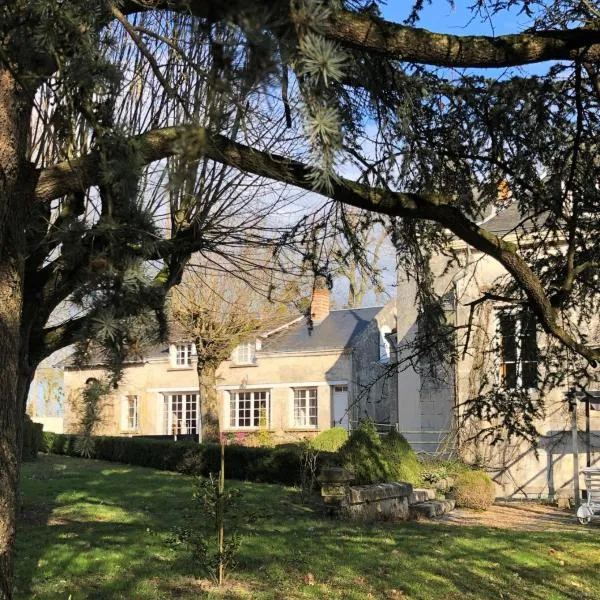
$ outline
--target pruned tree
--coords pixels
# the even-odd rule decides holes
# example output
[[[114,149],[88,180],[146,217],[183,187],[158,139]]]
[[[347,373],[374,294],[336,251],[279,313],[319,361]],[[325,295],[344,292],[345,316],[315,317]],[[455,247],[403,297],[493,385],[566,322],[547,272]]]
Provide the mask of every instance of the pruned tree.
[[[373,290],[378,294],[383,293],[385,289],[382,280],[380,261],[385,242],[389,242],[389,232],[383,223],[377,222],[355,209],[350,209],[342,213],[340,233],[334,241],[331,250],[333,261],[332,276],[343,278],[347,283],[348,287],[345,305],[352,308],[361,307],[367,293]],[[388,245],[388,251],[392,245]]]
[[[187,167],[198,173],[215,165],[302,190],[319,190],[332,206],[347,205],[381,214],[393,231],[395,244],[426,271],[428,254],[446,245],[449,233],[498,261],[508,272],[519,300],[527,303],[548,335],[593,366],[600,357],[600,351],[584,334],[598,307],[599,162],[597,158],[600,43],[597,9],[589,2],[477,1],[470,6],[474,16],[487,15],[493,22],[506,7],[521,9],[532,18],[529,29],[502,36],[459,36],[416,28],[422,2],[417,2],[403,25],[382,19],[375,2],[356,0],[232,0],[126,0],[121,2],[78,0],[17,0],[0,6],[0,359],[0,599],[12,596],[12,562],[24,404],[33,371],[40,360],[56,349],[99,332],[116,363],[137,341],[125,332],[137,316],[159,316],[167,290],[178,281],[190,254],[205,248],[227,252],[227,244],[261,243],[238,222],[220,214],[208,222],[232,225],[219,235],[202,226],[213,207],[212,195],[183,193]],[[543,215],[546,235],[539,244],[566,249],[545,260],[479,225],[478,220],[497,199],[497,184],[506,179],[523,216]],[[48,326],[50,315],[68,298],[80,309],[66,323]],[[261,232],[287,247],[301,233],[294,227],[285,235],[266,226]],[[170,173],[179,173],[172,204],[159,192]],[[547,71],[536,75],[510,68],[547,62]],[[200,110],[188,102],[200,88],[207,94]],[[426,286],[420,300],[430,309],[437,302]],[[343,162],[356,168],[354,178],[339,173]],[[486,77],[489,68],[504,68],[503,76]],[[284,128],[287,141],[272,144]],[[174,157],[178,166],[166,170],[165,162]]]
[[[216,372],[220,364],[231,357],[233,351],[242,343],[254,344],[256,335],[261,330],[287,317],[298,316],[292,308],[287,285],[284,277],[279,277],[272,265],[268,265],[268,257],[254,257],[244,254],[248,264],[261,264],[261,272],[243,278],[227,271],[227,264],[222,264],[219,270],[216,264],[205,262],[198,264],[195,260],[186,272],[181,283],[172,292],[170,313],[180,335],[195,344],[201,403],[202,440],[217,439],[223,426],[219,423]]]

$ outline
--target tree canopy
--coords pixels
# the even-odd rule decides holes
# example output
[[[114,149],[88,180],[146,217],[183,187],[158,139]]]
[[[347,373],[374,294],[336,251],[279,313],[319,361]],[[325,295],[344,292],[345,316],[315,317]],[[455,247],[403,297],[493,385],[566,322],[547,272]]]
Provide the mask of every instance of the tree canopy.
[[[45,139],[54,141],[50,158],[38,163],[33,201],[40,207],[92,189],[101,190],[107,175],[118,182],[119,203],[135,191],[144,167],[176,155],[189,166],[202,159],[293,187],[318,192],[337,203],[387,215],[386,226],[395,232],[397,246],[407,249],[417,243],[429,249],[441,245],[449,232],[501,262],[547,331],[593,363],[599,355],[562,316],[586,294],[594,298],[597,263],[593,241],[597,233],[598,182],[596,147],[599,95],[597,10],[585,3],[482,2],[474,6],[475,17],[487,8],[490,20],[508,8],[518,8],[530,15],[530,29],[505,36],[457,36],[416,29],[420,8],[417,4],[404,25],[383,20],[375,2],[246,2],[123,2],[119,7],[70,2],[68,11],[48,1],[33,3],[28,28],[53,60],[43,85],[47,101]],[[566,241],[569,255],[541,265],[520,248],[476,224],[497,199],[497,185],[505,180],[524,217],[544,213],[544,226],[550,233],[544,244]],[[191,109],[190,91],[206,85],[219,97],[220,109]],[[164,243],[154,255],[163,259],[173,247],[199,247],[198,235],[186,229],[187,239]],[[88,143],[66,150],[60,127],[73,131],[74,119],[78,136],[87,131]],[[269,147],[258,124],[285,128],[279,147]],[[144,101],[143,117],[131,118],[123,108],[136,92]],[[532,75],[508,68],[549,60],[545,73]],[[484,68],[507,67],[500,76],[487,77]],[[343,211],[336,214],[336,225],[344,225]]]

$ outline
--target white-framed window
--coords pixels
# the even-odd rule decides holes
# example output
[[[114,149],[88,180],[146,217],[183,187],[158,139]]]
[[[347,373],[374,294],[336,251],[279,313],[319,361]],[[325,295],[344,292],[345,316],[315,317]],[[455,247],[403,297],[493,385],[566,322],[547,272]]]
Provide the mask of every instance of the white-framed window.
[[[128,395],[121,398],[121,430],[126,431],[137,431],[139,428],[139,400],[137,395]]]
[[[190,343],[183,344],[175,344],[175,366],[182,367],[187,367],[191,366],[194,345]]]
[[[232,356],[232,360],[234,364],[239,365],[244,365],[255,364],[256,360],[256,345],[254,341],[247,341],[238,345],[234,350]]]
[[[501,386],[507,389],[523,389],[536,388],[538,380],[538,355],[537,332],[535,317],[531,311],[511,308],[499,308],[495,310],[497,337],[498,380]]]
[[[248,390],[230,391],[230,411],[229,426],[232,428],[249,428],[270,427],[270,392],[266,390]]]
[[[200,425],[198,399],[198,394],[194,393],[176,393],[172,394],[164,395],[163,414],[163,433],[166,435],[195,435],[199,433]]]
[[[389,338],[387,336],[391,333],[391,329],[385,325],[380,328],[379,333],[380,338],[379,341],[379,360],[382,362],[389,362],[391,354],[391,346]]]
[[[294,427],[301,428],[317,427],[318,423],[318,401],[317,388],[294,388],[294,404],[293,408],[294,422]]]
[[[127,421],[128,429],[133,430],[137,430],[139,427],[138,399],[138,395],[128,395],[127,398],[127,407],[128,411],[127,416],[128,417]]]

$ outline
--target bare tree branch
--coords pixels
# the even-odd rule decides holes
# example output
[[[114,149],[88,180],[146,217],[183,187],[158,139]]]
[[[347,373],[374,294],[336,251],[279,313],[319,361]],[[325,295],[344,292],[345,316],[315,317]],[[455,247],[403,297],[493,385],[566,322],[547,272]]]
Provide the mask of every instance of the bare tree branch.
[[[559,323],[558,313],[551,303],[542,283],[524,259],[518,254],[517,247],[473,222],[441,195],[391,191],[361,184],[339,176],[328,194],[332,199],[358,208],[398,217],[429,220],[439,223],[470,245],[495,259],[512,275],[526,295],[533,310],[546,330],[576,352],[595,364],[600,358],[600,350],[590,348],[578,342]],[[273,154],[264,153],[219,135],[211,135],[205,128],[180,126],[155,130],[133,138],[147,163],[182,152],[189,158],[203,156],[247,172],[311,191],[310,168],[302,163]],[[45,201],[78,189],[82,184],[93,185],[98,175],[98,156],[93,153],[76,161],[60,163],[41,171],[36,190],[37,201]]]

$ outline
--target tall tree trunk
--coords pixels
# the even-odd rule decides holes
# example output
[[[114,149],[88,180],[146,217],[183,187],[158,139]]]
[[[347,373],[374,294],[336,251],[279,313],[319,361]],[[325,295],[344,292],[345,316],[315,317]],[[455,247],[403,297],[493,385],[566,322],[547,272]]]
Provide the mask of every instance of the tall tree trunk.
[[[21,336],[21,319],[23,303],[23,283],[25,254],[25,226],[28,207],[28,191],[34,182],[28,180],[29,167],[26,158],[26,149],[30,110],[13,75],[13,69],[0,69],[0,421],[0,600],[12,599],[13,575],[13,558],[19,490],[18,491],[24,412],[23,397],[29,384],[22,371],[23,347]]]
[[[210,441],[214,441],[218,439],[220,431],[218,411],[218,399],[216,387],[216,368],[208,365],[198,365],[198,374],[200,390],[201,433],[202,431],[201,439],[203,442]]]

